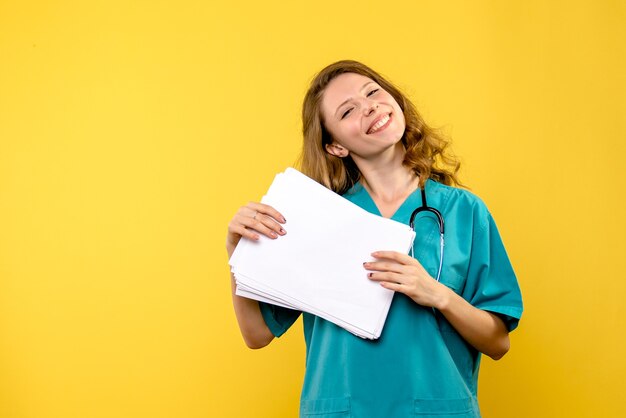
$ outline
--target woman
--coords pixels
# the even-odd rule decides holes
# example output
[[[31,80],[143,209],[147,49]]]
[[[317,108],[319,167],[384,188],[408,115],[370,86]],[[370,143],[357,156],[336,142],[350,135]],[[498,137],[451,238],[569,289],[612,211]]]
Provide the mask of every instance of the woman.
[[[441,271],[439,265],[438,225],[428,214],[415,222],[414,256],[382,250],[372,254],[375,261],[364,263],[364,277],[396,292],[381,337],[373,341],[361,339],[314,315],[303,313],[304,329],[307,348],[306,371],[299,415],[321,417],[384,417],[435,416],[439,418],[481,417],[476,398],[478,372],[481,352],[497,360],[509,350],[509,334],[517,325],[522,312],[522,301],[518,284],[492,217],[482,201],[468,191],[453,186],[460,185],[456,175],[460,164],[446,151],[447,142],[426,125],[409,100],[394,86],[370,68],[356,61],[339,61],[325,68],[315,77],[305,97],[303,109],[304,141],[301,168],[304,173],[368,211],[407,224],[414,209],[422,205],[422,188],[429,205],[441,211],[445,224],[445,249]],[[301,313],[235,296],[235,280],[231,278],[235,311],[242,334],[249,348],[261,348],[285,332]],[[229,224],[226,250],[230,256],[241,237],[255,240],[262,234],[276,240],[285,234],[286,221],[276,209],[259,203],[251,203],[240,209]]]

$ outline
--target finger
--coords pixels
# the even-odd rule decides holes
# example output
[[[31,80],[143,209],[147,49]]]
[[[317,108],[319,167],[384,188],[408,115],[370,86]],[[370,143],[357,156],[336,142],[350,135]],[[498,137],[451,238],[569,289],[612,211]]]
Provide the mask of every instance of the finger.
[[[273,239],[277,238],[278,236],[276,232],[269,228],[260,220],[258,215],[256,219],[251,217],[245,216],[236,216],[236,224],[242,225],[247,229],[253,230],[270,238]]]
[[[272,217],[257,212],[256,216],[252,218],[260,222],[265,226],[280,235],[285,235],[286,231],[281,224],[277,223]]]
[[[409,255],[394,251],[376,251],[371,254],[373,258],[380,259],[385,259],[394,261],[401,264],[408,265],[419,263],[417,260]]]
[[[260,237],[259,235],[251,230],[247,229],[241,225],[236,225],[228,229],[230,231],[241,236],[242,237],[250,239],[256,241],[258,241]]]
[[[390,272],[368,272],[368,278],[373,281],[382,282],[388,282],[402,284],[406,281],[405,280],[404,275],[396,273]]]
[[[396,292],[405,293],[406,288],[402,285],[397,283],[388,282],[384,282],[384,281],[379,283],[381,286],[385,288]]]
[[[283,215],[271,206],[261,203],[253,202],[248,203],[248,207],[258,212],[269,216],[281,223],[287,222]]]
[[[407,266],[396,262],[390,261],[376,261],[374,262],[366,262],[362,265],[368,270],[375,271],[386,271],[398,273],[407,273]]]
[[[259,216],[259,212],[247,206],[242,206],[237,213],[236,213],[231,222],[235,223],[239,223],[243,222],[244,218],[250,218],[256,221]]]

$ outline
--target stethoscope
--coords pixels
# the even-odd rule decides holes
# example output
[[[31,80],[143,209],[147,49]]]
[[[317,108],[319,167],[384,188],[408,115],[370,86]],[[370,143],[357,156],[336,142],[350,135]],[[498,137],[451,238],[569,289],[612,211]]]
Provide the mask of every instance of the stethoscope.
[[[411,214],[409,224],[410,228],[414,231],[414,222],[416,215],[424,211],[433,213],[436,216],[440,234],[440,248],[439,267],[438,272],[436,277],[436,281],[439,282],[442,269],[443,262],[444,248],[444,220],[442,214],[436,209],[427,205],[425,188],[425,184],[421,189],[422,206],[415,209]],[[414,257],[413,245],[411,245],[411,256]]]

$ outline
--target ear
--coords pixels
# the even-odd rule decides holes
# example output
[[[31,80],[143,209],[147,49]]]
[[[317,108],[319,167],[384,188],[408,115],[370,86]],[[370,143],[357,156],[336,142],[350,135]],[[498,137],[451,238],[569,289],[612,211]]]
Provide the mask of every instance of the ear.
[[[325,147],[326,151],[330,154],[340,158],[343,158],[349,155],[349,151],[347,149],[340,145],[335,142],[334,142],[330,144],[326,144]]]

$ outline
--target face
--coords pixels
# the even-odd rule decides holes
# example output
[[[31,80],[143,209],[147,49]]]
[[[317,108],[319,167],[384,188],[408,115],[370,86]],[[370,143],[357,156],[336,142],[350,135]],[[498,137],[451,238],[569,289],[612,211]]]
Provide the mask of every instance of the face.
[[[327,86],[323,94],[321,104],[321,110],[324,120],[324,125],[333,138],[333,143],[325,147],[328,152],[339,157],[350,155],[355,159],[367,159],[374,158],[398,144],[405,130],[405,122],[402,110],[394,98],[378,84],[369,78],[356,73],[344,73],[333,79]]]

